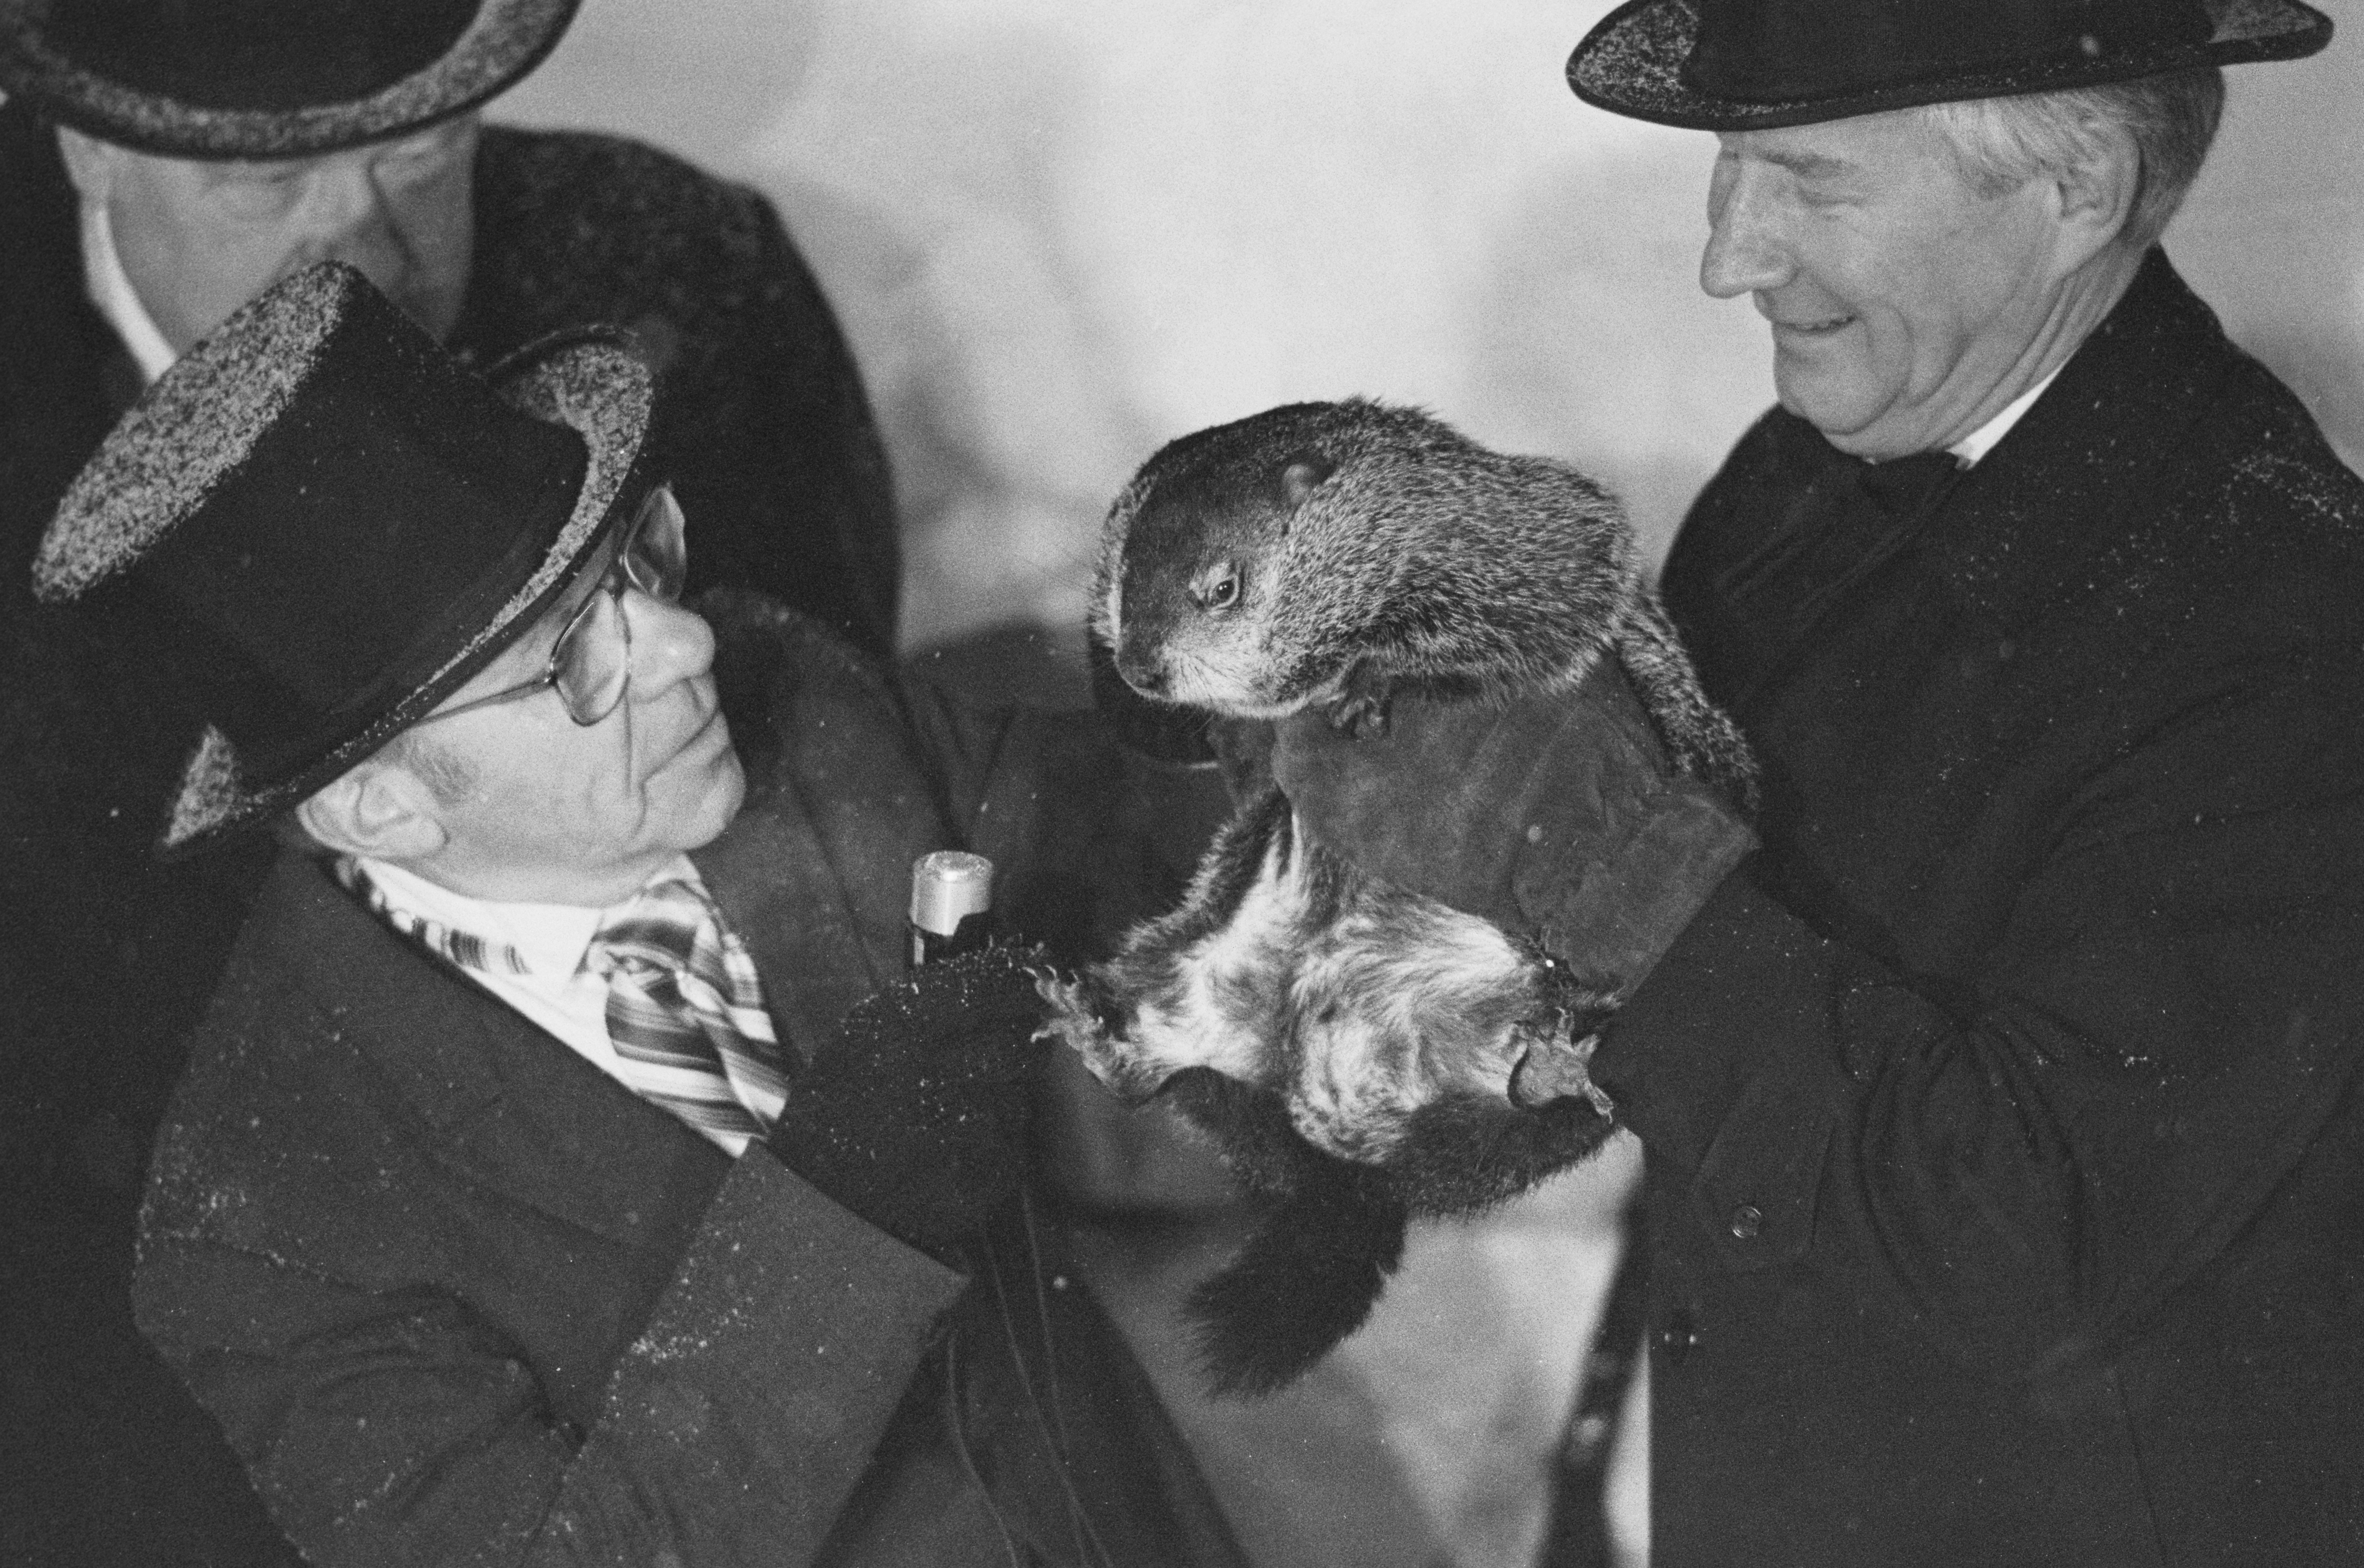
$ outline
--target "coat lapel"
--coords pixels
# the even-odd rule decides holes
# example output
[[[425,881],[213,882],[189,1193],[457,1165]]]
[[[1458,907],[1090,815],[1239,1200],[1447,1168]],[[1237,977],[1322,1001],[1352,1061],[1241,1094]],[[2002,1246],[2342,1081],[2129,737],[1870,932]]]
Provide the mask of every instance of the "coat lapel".
[[[434,1135],[443,1157],[470,1179],[566,1223],[626,1244],[640,1244],[670,1206],[652,1195],[717,1186],[729,1167],[727,1155],[663,1110],[649,1104],[445,963],[396,935],[343,892],[307,856],[284,858],[264,903],[281,914],[282,940],[312,992],[340,1014],[347,1040],[385,1077]]]
[[[752,765],[748,805],[721,838],[691,857],[758,965],[775,1019],[805,1059],[829,1047],[850,1007],[905,974],[909,873],[918,855],[958,844],[903,714],[875,671],[843,646],[792,618],[730,634],[764,673],[734,694],[735,680],[723,685],[727,714]]]

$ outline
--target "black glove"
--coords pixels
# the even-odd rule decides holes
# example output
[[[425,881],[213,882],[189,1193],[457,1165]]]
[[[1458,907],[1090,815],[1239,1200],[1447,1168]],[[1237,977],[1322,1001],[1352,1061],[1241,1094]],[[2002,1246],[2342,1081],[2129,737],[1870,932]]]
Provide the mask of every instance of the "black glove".
[[[1047,1012],[1023,963],[1043,962],[1036,950],[997,947],[932,964],[868,997],[847,1013],[838,1040],[793,1083],[769,1145],[775,1157],[843,1206],[900,1240],[949,1262],[995,1207],[1014,1194],[1025,1172],[1032,1066],[1044,1048],[1031,1038]]]
[[[1624,992],[1639,982],[1728,873],[1755,845],[1755,834],[1711,785],[1674,772],[1620,664],[1606,659],[1574,693],[1524,697],[1503,706],[1404,697],[1392,704],[1384,733],[1358,740],[1314,711],[1281,722],[1271,756],[1272,773],[1311,837],[1367,873],[1518,931],[1533,932],[1589,985]]]

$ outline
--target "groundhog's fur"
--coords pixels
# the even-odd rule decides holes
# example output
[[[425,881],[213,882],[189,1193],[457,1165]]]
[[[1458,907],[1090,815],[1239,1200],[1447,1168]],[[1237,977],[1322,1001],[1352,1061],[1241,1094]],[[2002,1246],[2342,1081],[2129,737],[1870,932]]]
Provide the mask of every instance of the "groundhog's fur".
[[[1110,1088],[1132,1100],[1169,1092],[1274,1208],[1258,1237],[1193,1302],[1217,1385],[1254,1392],[1287,1383],[1361,1322],[1399,1256],[1407,1214],[1462,1212],[1505,1198],[1597,1149],[1613,1125],[1585,1070],[1599,1022],[1618,1002],[1612,986],[1567,971],[1522,935],[1372,878],[1301,836],[1285,798],[1263,777],[1209,851],[1181,907],[1131,932],[1119,954],[1078,981],[1050,984],[1054,1025]],[[1107,524],[1093,630],[1126,683],[1146,697],[1240,718],[1277,718],[1319,706],[1343,726],[1384,725],[1390,698],[1407,689],[1481,701],[1577,688],[1605,651],[1621,661],[1676,764],[1753,806],[1755,780],[1745,742],[1707,699],[1637,567],[1630,530],[1610,495],[1565,463],[1489,452],[1422,413],[1361,401],[1289,406],[1177,439],[1152,457],[1116,501]]]

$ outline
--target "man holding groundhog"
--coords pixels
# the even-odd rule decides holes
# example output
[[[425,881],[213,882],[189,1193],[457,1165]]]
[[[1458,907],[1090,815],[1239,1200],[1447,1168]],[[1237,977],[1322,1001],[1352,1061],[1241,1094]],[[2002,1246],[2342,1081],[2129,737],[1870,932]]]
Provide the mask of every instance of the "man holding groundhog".
[[[1311,720],[1284,726],[1275,769],[1316,832],[1377,873],[1511,922],[1580,881],[1618,914],[1630,994],[1593,1066],[1646,1151],[1656,1563],[2323,1563],[2364,1556],[2364,1313],[2355,1240],[2364,1207],[2364,907],[2354,869],[2364,862],[2364,492],[2288,390],[2229,341],[2157,245],[2215,130],[2225,65],[2314,53],[2330,23],[2292,1],[1634,0],[1600,24],[1569,63],[1578,95],[1612,112],[1717,133],[1702,286],[1767,317],[1781,405],[1746,435],[1686,519],[1663,585],[1709,689],[1748,733],[1766,771],[1760,848],[1740,863],[1668,851],[1647,775],[1582,794],[1553,787],[1591,733],[1589,711],[1401,709],[1388,736],[1356,743]]]

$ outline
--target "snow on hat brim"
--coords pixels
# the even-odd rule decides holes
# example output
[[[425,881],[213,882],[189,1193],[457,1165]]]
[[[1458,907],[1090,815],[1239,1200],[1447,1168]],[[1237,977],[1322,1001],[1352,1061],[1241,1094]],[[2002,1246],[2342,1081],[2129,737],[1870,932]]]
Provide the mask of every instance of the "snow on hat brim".
[[[478,106],[530,72],[552,51],[570,23],[580,0],[486,0],[449,50],[427,65],[361,97],[256,109],[211,106],[115,80],[63,50],[48,25],[55,0],[0,0],[0,92],[24,99],[44,116],[103,140],[150,153],[193,159],[267,159],[307,155],[396,137]]]
[[[574,508],[538,568],[486,625],[451,656],[434,676],[361,733],[292,778],[270,787],[252,790],[243,779],[236,747],[218,728],[208,727],[187,765],[158,849],[167,859],[179,859],[288,808],[368,757],[428,714],[535,623],[651,486],[646,442],[655,391],[649,372],[622,334],[591,328],[556,336],[515,355],[490,372],[499,396],[534,417],[563,423],[582,436],[588,450],[588,467]]]
[[[2070,89],[2189,69],[2303,57],[2325,48],[2333,29],[2328,17],[2297,0],[2204,0],[2213,31],[2208,39],[2189,46],[2140,50],[2101,60],[2078,58],[1949,72],[1829,96],[1760,102],[1714,95],[1686,85],[1681,74],[1700,35],[1699,0],[1627,0],[1594,28],[1571,54],[1566,74],[1576,95],[1590,105],[1630,117],[1687,128],[1735,132],[1804,125],[1924,105]]]

